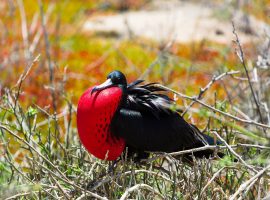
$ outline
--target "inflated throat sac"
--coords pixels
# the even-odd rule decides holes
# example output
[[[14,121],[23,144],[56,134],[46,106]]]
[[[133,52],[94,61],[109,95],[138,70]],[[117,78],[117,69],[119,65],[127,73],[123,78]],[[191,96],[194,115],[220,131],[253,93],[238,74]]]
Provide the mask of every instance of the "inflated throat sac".
[[[118,107],[121,100],[122,94],[122,90],[117,87],[113,87],[98,91],[91,94],[93,87],[91,87],[82,95],[80,99],[78,104],[77,117],[77,125],[80,139],[82,143],[89,152],[98,158],[103,159],[110,160],[114,160],[121,155],[125,147],[125,141],[120,138],[115,138],[110,131],[110,125],[112,118]]]

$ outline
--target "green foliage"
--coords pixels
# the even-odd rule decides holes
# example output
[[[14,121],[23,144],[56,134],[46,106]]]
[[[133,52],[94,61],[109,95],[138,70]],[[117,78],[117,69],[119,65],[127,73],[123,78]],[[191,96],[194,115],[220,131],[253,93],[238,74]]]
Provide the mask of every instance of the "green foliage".
[[[32,117],[36,115],[38,112],[38,110],[36,109],[31,106],[30,106],[26,112],[26,114],[28,117]]]

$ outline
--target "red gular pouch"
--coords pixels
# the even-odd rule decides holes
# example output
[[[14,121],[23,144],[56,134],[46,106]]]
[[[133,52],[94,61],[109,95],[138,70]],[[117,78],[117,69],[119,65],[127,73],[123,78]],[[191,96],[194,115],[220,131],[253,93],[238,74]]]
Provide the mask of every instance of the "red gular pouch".
[[[110,130],[110,125],[112,118],[118,107],[120,103],[122,96],[122,90],[118,87],[111,87],[100,91],[96,91],[91,94],[91,92],[94,87],[91,87],[84,92],[79,101],[77,111],[77,126],[80,139],[85,148],[92,154],[96,157],[100,159],[107,160],[116,160],[120,156],[123,151],[125,147],[125,143],[124,139],[120,138],[115,138],[112,134]]]

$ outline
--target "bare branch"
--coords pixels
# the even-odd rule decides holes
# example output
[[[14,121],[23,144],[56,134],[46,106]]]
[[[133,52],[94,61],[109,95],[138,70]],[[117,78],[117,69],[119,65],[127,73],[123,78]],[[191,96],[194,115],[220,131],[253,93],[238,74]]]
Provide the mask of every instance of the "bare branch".
[[[21,25],[23,41],[24,44],[25,58],[28,59],[30,55],[29,54],[29,44],[28,33],[26,17],[25,12],[24,5],[22,0],[17,0],[17,2],[19,7],[21,19]]]
[[[226,76],[231,75],[233,75],[239,73],[239,71],[230,71],[219,75],[220,76],[213,76],[212,80],[203,88],[201,88],[199,93],[196,98],[198,100],[200,100],[203,96],[203,95],[216,81],[220,80]],[[183,112],[181,115],[184,116],[187,112],[196,102],[197,101],[192,101]]]
[[[253,167],[245,162],[240,155],[236,153],[220,135],[215,131],[211,131],[211,133],[213,133],[222,143],[226,145],[232,154],[241,162],[249,169],[255,173],[259,172]]]
[[[270,126],[265,124],[260,123],[253,120],[248,120],[237,117],[229,113],[224,112],[209,105],[200,100],[196,99],[196,97],[191,97],[187,95],[181,93],[167,87],[159,84],[157,84],[157,86],[164,89],[168,91],[170,91],[179,96],[183,98],[195,101],[207,108],[214,111],[219,113],[225,116],[233,119],[237,121],[253,125],[259,126],[261,127],[270,129]]]
[[[235,41],[238,46],[239,51],[236,51],[237,54],[244,68],[248,81],[251,92],[254,99],[254,101],[256,105],[258,114],[259,114],[261,123],[264,123],[263,117],[261,112],[259,103],[256,95],[253,88],[251,81],[246,65],[244,57],[244,53],[237,33],[235,27],[234,23],[232,21],[233,31],[234,36],[235,34],[236,40],[237,41]]]
[[[141,189],[145,189],[150,191],[157,195],[163,199],[164,199],[164,196],[160,194],[160,193],[150,186],[146,184],[138,184],[136,185],[135,185],[132,187],[126,190],[124,194],[121,196],[120,200],[124,200],[127,199],[130,194],[131,193],[137,190]]]
[[[236,192],[232,195],[231,196],[229,200],[233,200],[237,198],[237,196],[245,190],[247,189],[247,188],[250,184],[253,185],[257,179],[263,175],[264,173],[270,169],[270,165],[267,166],[260,171],[254,176],[247,181],[242,184],[241,185]]]

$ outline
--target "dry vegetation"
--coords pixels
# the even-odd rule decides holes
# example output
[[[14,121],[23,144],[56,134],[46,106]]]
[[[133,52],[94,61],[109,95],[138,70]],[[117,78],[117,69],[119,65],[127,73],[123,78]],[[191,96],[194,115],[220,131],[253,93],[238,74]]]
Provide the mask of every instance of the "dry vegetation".
[[[88,35],[80,33],[80,23],[89,15],[97,13],[115,12],[123,9],[137,9],[146,2],[129,0],[127,5],[113,4],[108,1],[48,1],[0,1],[0,71],[0,199],[129,199],[260,199],[270,195],[270,143],[270,45],[269,38],[265,38],[263,43],[242,46],[235,31],[235,43],[226,45],[214,43],[206,40],[199,43],[185,44],[168,43],[160,44],[143,40],[120,41],[110,37],[105,38],[94,34]],[[141,76],[149,81],[158,81],[169,90],[183,111],[183,116],[206,133],[224,142],[222,146],[208,146],[203,148],[211,148],[225,153],[225,158],[208,160],[193,160],[193,164],[182,162],[180,155],[191,152],[186,151],[169,154],[152,154],[150,159],[140,163],[122,160],[116,163],[99,160],[88,154],[79,141],[76,128],[76,105],[79,95],[88,87],[104,80],[106,74],[116,67],[126,73],[130,81]]]

